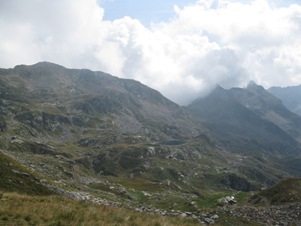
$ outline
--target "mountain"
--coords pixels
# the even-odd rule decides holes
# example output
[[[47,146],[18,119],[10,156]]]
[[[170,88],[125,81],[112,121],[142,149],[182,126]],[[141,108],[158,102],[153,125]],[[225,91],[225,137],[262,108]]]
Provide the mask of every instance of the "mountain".
[[[199,219],[203,219],[199,212],[199,208],[214,208],[220,205],[218,199],[226,195],[233,195],[240,191],[248,192],[271,186],[285,177],[300,175],[300,133],[298,129],[300,117],[288,111],[279,100],[268,93],[262,87],[252,84],[246,89],[234,89],[228,90],[218,87],[207,97],[198,99],[188,107],[182,107],[167,99],[158,92],[134,80],[118,78],[102,72],[96,72],[85,69],[69,69],[52,63],[42,62],[31,66],[20,65],[10,69],[0,69],[0,133],[1,167],[5,173],[4,180],[0,180],[0,190],[9,190],[31,194],[31,188],[38,190],[34,194],[42,194],[41,190],[45,190],[45,194],[57,193],[80,200],[89,200],[95,203],[154,212],[170,213],[190,211],[191,215],[200,215]]]
[[[31,66],[21,65],[11,69],[0,69],[0,135],[0,147],[8,154],[16,157],[31,169],[39,172],[54,181],[59,181],[70,186],[75,184],[82,189],[87,189],[94,192],[99,189],[108,191],[115,184],[124,189],[131,188],[155,191],[170,190],[196,192],[201,188],[206,189],[216,187],[231,187],[235,189],[251,190],[259,187],[259,182],[254,180],[250,181],[232,165],[222,174],[221,169],[226,167],[231,159],[236,161],[238,157],[219,149],[211,140],[209,132],[206,127],[189,113],[186,108],[181,107],[167,99],[158,92],[136,81],[127,79],[120,79],[102,72],[95,72],[88,70],[67,69],[59,65],[43,62]],[[269,178],[270,183],[278,181],[283,173],[276,171]]]
[[[282,105],[281,101],[266,91],[263,87],[259,86],[254,83],[250,83],[247,88],[234,88],[226,90],[219,86],[210,94],[206,97],[198,99],[188,106],[193,115],[199,119],[203,125],[205,125],[212,134],[213,138],[220,146],[228,151],[258,158],[264,161],[268,161],[280,164],[279,167],[287,170],[295,175],[299,175],[300,165],[293,161],[300,161],[301,148],[300,144],[301,122],[301,118],[297,115],[291,112]]]
[[[281,103],[281,102],[266,91],[262,87],[255,84],[250,84],[247,89],[237,88],[226,90],[219,86],[210,94],[207,97],[198,99],[188,106],[188,107],[200,121],[212,131],[218,142],[225,148],[231,151],[245,152],[250,153],[258,151],[274,154],[278,153],[294,155],[300,153],[300,145],[297,140],[300,138],[300,129],[301,118],[287,110]]]
[[[297,86],[294,86],[282,88],[280,87],[271,87],[268,91],[281,100],[285,106],[293,112],[297,114],[301,115],[301,85]]]
[[[276,125],[288,134],[300,142],[301,140],[301,117],[298,115],[293,113],[286,108],[279,99],[272,95],[261,86],[257,85],[252,81],[248,86],[246,90],[235,88],[231,89],[231,91],[235,97],[237,101],[238,101],[246,107],[251,110],[258,115],[263,119],[271,122]]]
[[[137,81],[125,79],[119,79],[110,75],[100,72],[94,72],[87,70],[71,70],[55,64],[45,62],[30,66],[17,66],[13,69],[0,69],[0,90],[2,102],[2,115],[9,114],[10,109],[5,110],[5,106],[14,103],[17,111],[15,117],[16,123],[30,124],[39,139],[44,140],[37,131],[42,130],[49,132],[59,131],[69,136],[75,135],[68,131],[72,126],[76,126],[80,128],[84,124],[92,128],[102,130],[105,128],[113,130],[118,126],[119,132],[138,135],[144,135],[151,140],[164,140],[181,139],[184,137],[197,136],[201,127],[191,118],[177,105],[164,97],[158,92],[143,85]],[[5,130],[5,123],[0,127]],[[104,116],[100,119],[99,115]]]

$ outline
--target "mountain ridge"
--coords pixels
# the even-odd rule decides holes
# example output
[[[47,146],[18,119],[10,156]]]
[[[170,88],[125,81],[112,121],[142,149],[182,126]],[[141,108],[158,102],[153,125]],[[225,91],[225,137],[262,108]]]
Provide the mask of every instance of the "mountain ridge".
[[[264,159],[268,156],[273,159],[267,160],[279,164],[278,167],[286,170],[286,171],[300,176],[299,172],[301,167],[297,162],[301,160],[300,155],[300,116],[293,113],[284,107],[281,101],[266,91],[262,86],[258,86],[256,83],[252,82],[245,89],[241,88],[234,88],[227,90],[218,87],[217,90],[223,93],[219,93],[214,91],[210,94],[216,99],[207,100],[213,97],[208,96],[204,98],[199,99],[200,103],[188,106],[196,116],[200,118],[205,125],[209,123],[209,131],[214,131],[217,142],[223,147],[228,150],[240,153],[251,155],[265,156]],[[210,104],[217,108],[219,102],[222,105],[217,109],[210,111]],[[226,102],[227,98],[232,104]],[[228,118],[221,118],[226,115]]]
[[[203,107],[182,107],[169,100],[156,91],[134,80],[120,79],[102,72],[95,72],[85,69],[68,69],[58,65],[44,62],[29,66],[17,66],[13,69],[0,69],[0,115],[0,147],[8,153],[16,156],[27,166],[56,181],[61,181],[67,186],[75,186],[88,192],[105,191],[115,195],[112,199],[125,200],[138,196],[132,189],[149,192],[162,192],[168,197],[177,193],[187,192],[191,198],[204,189],[215,189],[245,191],[255,190],[263,186],[270,186],[288,175],[299,175],[298,157],[300,152],[298,141],[272,121],[264,119],[265,111],[260,111],[262,103],[257,99],[261,96],[245,90],[237,90],[245,93],[245,99],[240,103],[236,90],[226,90],[219,86],[213,93],[206,97],[208,101]],[[127,191],[124,197],[116,190],[111,191],[109,187],[117,187]],[[199,97],[192,105],[196,105],[205,100]],[[202,115],[195,115],[194,110],[203,110]],[[256,107],[256,111],[247,107],[246,103]],[[137,199],[141,200],[144,196],[140,195]]]
[[[4,155],[0,155],[1,167],[7,172],[0,182],[0,201],[7,204],[9,195],[1,193],[10,191],[10,186],[17,187],[13,191],[29,193],[31,185],[39,192],[46,187],[50,189],[49,194],[53,192],[79,200],[84,200],[85,207],[93,203],[131,209],[141,212],[148,212],[181,217],[187,219],[193,218],[196,224],[200,222],[216,223],[221,213],[221,224],[229,222],[239,226],[243,222],[254,222],[259,221],[247,207],[238,210],[220,201],[236,198],[240,204],[251,193],[263,187],[270,187],[286,177],[301,176],[299,130],[294,124],[299,120],[298,116],[285,109],[279,100],[268,95],[263,87],[251,83],[246,89],[236,88],[228,90],[218,86],[209,96],[195,100],[189,107],[182,107],[167,99],[158,92],[134,80],[121,79],[102,72],[96,72],[86,69],[69,69],[55,64],[42,62],[31,66],[17,66],[12,69],[0,69],[0,148]],[[9,223],[15,214],[1,216],[1,222]],[[26,222],[39,222],[30,219],[31,215],[27,214],[23,217]],[[249,220],[235,217],[241,215],[250,215]],[[279,222],[277,211],[271,215]],[[287,220],[295,214],[291,211],[289,217],[280,217]],[[42,202],[53,198],[41,197]],[[119,218],[114,222],[128,222]],[[69,219],[59,213],[60,219]],[[270,216],[259,219],[271,220]],[[33,198],[25,196],[30,203]],[[21,196],[15,196],[14,202]],[[18,167],[19,162],[25,167]],[[14,160],[6,157],[11,155]]]
[[[301,100],[300,102],[301,96],[301,85],[297,85],[299,86],[280,87],[272,87],[268,89],[268,91],[281,100],[286,107],[293,112],[299,115],[301,115]]]
[[[100,72],[93,72],[87,69],[77,70],[67,69],[58,65],[44,62],[29,66],[16,66],[15,69],[9,69],[9,73],[16,69],[20,76],[10,75],[16,80],[12,86],[16,88],[15,93],[22,83],[23,97],[27,95],[30,99],[37,99],[37,101],[43,101],[52,102],[52,105],[58,108],[63,108],[68,106],[69,110],[82,111],[86,113],[90,112],[101,111],[106,114],[110,113],[115,114],[119,113],[120,117],[127,117],[131,114],[134,115],[131,127],[139,126],[141,132],[141,127],[143,127],[137,118],[141,118],[141,114],[145,116],[145,119],[150,120],[150,116],[164,119],[162,123],[167,123],[166,127],[168,127],[168,120],[164,120],[166,113],[170,118],[177,117],[176,114],[185,117],[179,106],[161,95],[158,91],[152,89],[136,81],[127,79],[122,79]],[[157,104],[161,105],[159,109],[153,110]],[[131,108],[137,109],[141,112],[132,112]],[[189,132],[190,128],[186,128],[184,132]],[[178,124],[173,119],[173,124]],[[59,94],[59,101],[56,100]],[[54,74],[53,71],[59,71]],[[120,122],[118,118],[116,123]],[[193,128],[194,121],[191,125]],[[126,127],[125,124],[120,126]],[[68,105],[72,102],[72,106]],[[27,72],[31,70],[34,72]],[[195,131],[196,135],[199,133]],[[138,132],[136,127],[136,133]],[[141,113],[138,115],[134,114]]]

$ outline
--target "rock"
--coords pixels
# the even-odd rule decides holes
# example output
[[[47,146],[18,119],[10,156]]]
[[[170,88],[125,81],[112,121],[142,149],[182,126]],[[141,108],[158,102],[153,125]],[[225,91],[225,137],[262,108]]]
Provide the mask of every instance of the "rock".
[[[123,188],[121,189],[117,192],[121,195],[126,195],[127,193],[127,191]]]
[[[222,198],[218,200],[218,202],[224,204],[228,204],[233,205],[237,203],[237,200],[236,202],[235,197],[231,196],[232,197],[228,196],[223,198]]]
[[[147,197],[151,197],[152,196],[148,193],[144,191],[142,191],[143,195]]]
[[[214,220],[214,221],[218,221],[219,220],[219,216],[218,215],[214,215],[210,218]]]
[[[300,202],[296,203],[279,206],[256,207],[252,206],[245,206],[237,208],[231,208],[232,210],[227,212],[232,216],[235,217],[242,217],[249,220],[260,223],[264,223],[266,225],[277,225],[281,226],[292,225],[301,225],[301,220],[300,213],[301,203]]]
[[[180,216],[182,218],[186,218],[187,216],[187,214],[185,213],[181,213]]]
[[[146,171],[150,169],[151,167],[151,166],[150,162],[145,162],[145,164],[143,166],[144,170],[146,170]]]
[[[40,182],[42,184],[47,184],[49,182],[45,179],[41,179]]]
[[[213,219],[209,218],[204,218],[204,222],[207,224],[214,224],[215,222]]]
[[[151,146],[147,148],[146,156],[149,157],[156,155],[155,154],[155,148]]]
[[[191,212],[185,212],[187,216],[192,216],[194,214]]]

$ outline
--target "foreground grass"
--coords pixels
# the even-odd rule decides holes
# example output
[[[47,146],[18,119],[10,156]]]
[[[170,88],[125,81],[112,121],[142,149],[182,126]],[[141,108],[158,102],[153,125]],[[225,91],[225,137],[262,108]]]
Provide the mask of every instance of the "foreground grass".
[[[0,225],[7,226],[19,225],[17,226],[34,225],[63,226],[68,225],[78,226],[101,225],[106,226],[129,225],[133,226],[138,225],[148,225],[161,226],[177,225],[186,226],[199,224],[198,222],[188,219],[183,219],[176,217],[163,217],[158,215],[134,212],[130,210],[92,204],[87,202],[80,202],[57,196],[33,196],[23,195],[16,193],[0,193]]]

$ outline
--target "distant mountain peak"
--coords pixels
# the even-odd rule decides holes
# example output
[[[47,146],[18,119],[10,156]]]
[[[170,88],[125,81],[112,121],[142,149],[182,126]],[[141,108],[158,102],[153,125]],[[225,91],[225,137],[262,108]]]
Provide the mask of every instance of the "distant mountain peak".
[[[217,84],[215,88],[211,93],[211,94],[214,93],[223,93],[227,92],[227,90],[223,88],[223,87],[218,84]]]
[[[248,85],[247,88],[247,90],[251,91],[260,92],[266,91],[263,86],[259,85],[258,85],[253,81],[251,80]]]
[[[214,89],[219,90],[225,90],[223,87],[218,84],[216,84],[216,88]]]
[[[249,82],[247,87],[250,87],[257,86],[256,82],[252,80]]]
[[[28,67],[34,67],[32,68],[39,67],[57,67],[64,68],[64,67],[58,64],[53,63],[45,61],[44,61],[31,65],[27,65],[23,64],[15,66],[15,68]]]

